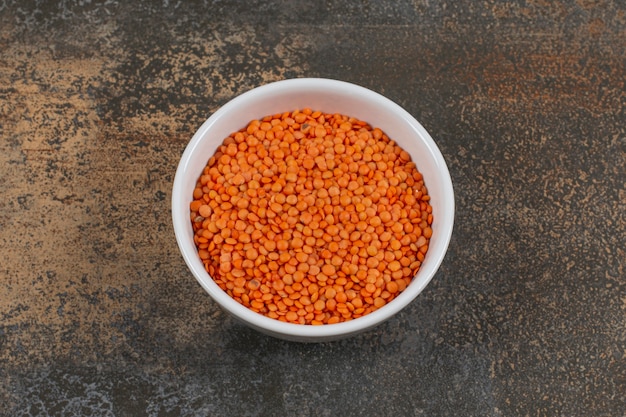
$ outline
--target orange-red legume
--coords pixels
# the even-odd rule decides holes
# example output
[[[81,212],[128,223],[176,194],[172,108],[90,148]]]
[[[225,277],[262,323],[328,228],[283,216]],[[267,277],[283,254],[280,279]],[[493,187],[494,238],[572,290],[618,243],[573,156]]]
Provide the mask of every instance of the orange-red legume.
[[[198,254],[207,271],[221,288],[237,301],[257,312],[278,320],[302,324],[333,324],[360,317],[386,305],[406,288],[424,260],[432,233],[433,214],[429,196],[421,174],[407,153],[379,129],[348,116],[304,109],[253,120],[244,128],[226,138],[201,173],[194,189],[190,212]]]

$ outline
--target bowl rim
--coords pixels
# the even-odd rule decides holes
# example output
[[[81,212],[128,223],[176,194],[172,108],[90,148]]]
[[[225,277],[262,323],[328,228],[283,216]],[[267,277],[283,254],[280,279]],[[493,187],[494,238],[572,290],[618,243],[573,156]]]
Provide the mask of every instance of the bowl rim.
[[[388,98],[367,88],[349,82],[323,78],[295,78],[272,82],[249,90],[235,97],[219,108],[200,126],[187,145],[180,159],[173,183],[171,204],[172,218],[177,244],[188,268],[203,288],[223,309],[250,326],[260,331],[282,338],[310,341],[332,339],[361,332],[382,323],[403,309],[422,292],[435,275],[444,259],[451,237],[454,224],[455,204],[452,182],[447,165],[436,143],[422,125],[403,108]],[[184,211],[182,201],[186,203],[187,211],[192,190],[183,190],[183,182],[186,176],[192,174],[189,170],[190,160],[195,150],[218,120],[248,101],[259,99],[293,91],[295,89],[329,89],[343,94],[354,95],[373,101],[394,111],[413,130],[428,149],[434,161],[444,186],[443,193],[446,200],[445,211],[437,213],[437,221],[442,223],[437,231],[440,243],[438,252],[431,255],[431,247],[427,253],[428,261],[428,275],[417,281],[413,277],[413,282],[393,300],[381,308],[361,317],[341,323],[320,325],[305,325],[282,322],[255,312],[235,300],[219,287],[205,269],[199,259],[195,245],[183,236],[185,227],[190,227],[189,213]]]

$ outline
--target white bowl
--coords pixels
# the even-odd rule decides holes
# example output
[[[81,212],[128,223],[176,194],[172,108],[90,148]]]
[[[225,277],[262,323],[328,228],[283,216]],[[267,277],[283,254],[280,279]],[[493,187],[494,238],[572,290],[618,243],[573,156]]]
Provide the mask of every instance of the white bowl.
[[[233,99],[211,115],[195,134],[182,155],[173,184],[172,203],[173,225],[178,245],[187,265],[199,283],[222,308],[247,325],[269,335],[288,340],[304,342],[319,342],[344,338],[372,328],[393,316],[415,299],[430,281],[439,267],[446,253],[452,232],[454,219],[454,194],[451,180],[447,166],[437,146],[425,129],[409,113],[393,102],[379,94],[360,86],[340,81],[325,79],[306,78],[279,81],[253,89]],[[344,114],[367,122],[374,127],[378,127],[410,154],[423,176],[430,195],[434,219],[432,226],[433,232],[425,258],[418,272],[408,287],[393,300],[381,308],[362,317],[346,322],[316,326],[285,323],[254,312],[233,299],[216,284],[205,269],[199,257],[194,243],[189,208],[196,182],[207,162],[228,135],[246,126],[249,121],[270,115],[301,109],[306,107],[324,112]]]

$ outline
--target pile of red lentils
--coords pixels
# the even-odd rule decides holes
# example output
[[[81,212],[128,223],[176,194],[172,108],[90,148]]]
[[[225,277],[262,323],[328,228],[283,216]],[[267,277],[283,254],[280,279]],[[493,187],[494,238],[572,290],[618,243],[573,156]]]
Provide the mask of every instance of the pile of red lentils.
[[[379,129],[348,116],[304,109],[253,120],[243,129],[230,135],[209,160],[197,182],[190,207],[195,243],[206,270],[219,286],[235,300],[254,311],[274,319],[293,323],[317,325],[338,323],[363,316],[387,304],[406,288],[424,260],[432,232],[432,210],[422,176],[408,154]]]

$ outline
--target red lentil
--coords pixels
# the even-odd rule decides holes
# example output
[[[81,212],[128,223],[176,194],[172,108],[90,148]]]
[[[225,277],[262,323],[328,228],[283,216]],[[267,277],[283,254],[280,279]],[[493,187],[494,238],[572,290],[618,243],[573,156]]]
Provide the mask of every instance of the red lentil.
[[[428,192],[421,175],[409,155],[381,130],[348,116],[304,109],[253,120],[244,128],[226,138],[204,168],[193,191],[190,213],[198,254],[207,271],[219,286],[237,301],[256,312],[281,321],[317,325],[338,323],[360,317],[386,305],[405,289],[423,262],[432,234],[433,215]]]

